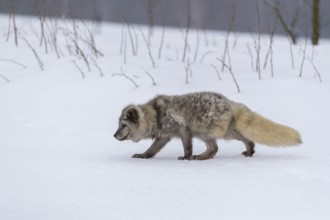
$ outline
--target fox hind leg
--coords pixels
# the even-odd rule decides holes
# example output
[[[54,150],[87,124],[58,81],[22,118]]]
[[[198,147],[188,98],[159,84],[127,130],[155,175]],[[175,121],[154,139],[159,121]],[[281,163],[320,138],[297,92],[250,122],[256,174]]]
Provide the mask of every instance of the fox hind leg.
[[[245,145],[247,150],[242,152],[242,156],[243,155],[247,157],[252,157],[255,152],[254,147],[255,149],[255,143],[251,141],[246,140],[248,141],[243,141]]]
[[[239,132],[235,130],[231,130],[233,131],[231,132],[229,138],[234,139],[241,141],[245,144],[246,150],[247,151],[243,151],[241,154],[247,157],[252,157],[255,152],[255,143],[247,139]]]

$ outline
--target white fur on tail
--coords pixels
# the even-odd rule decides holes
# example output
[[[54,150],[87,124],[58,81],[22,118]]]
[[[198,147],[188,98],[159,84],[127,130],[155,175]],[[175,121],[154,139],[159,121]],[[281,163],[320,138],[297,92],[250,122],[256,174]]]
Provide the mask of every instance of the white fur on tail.
[[[276,123],[250,110],[249,108],[242,104],[233,102],[231,105],[232,111],[233,111],[236,125],[236,129],[246,138],[252,141],[269,146],[293,146],[302,143],[299,132],[294,129],[287,126]]]

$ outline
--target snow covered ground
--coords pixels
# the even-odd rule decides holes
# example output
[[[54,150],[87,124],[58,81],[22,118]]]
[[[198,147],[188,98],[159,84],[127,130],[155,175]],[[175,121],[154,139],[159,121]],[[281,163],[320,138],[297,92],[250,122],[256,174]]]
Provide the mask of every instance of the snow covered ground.
[[[50,46],[47,54],[43,46],[39,47],[40,31],[38,20],[26,17],[17,18],[18,29],[34,49],[44,64],[44,71],[41,71],[34,53],[20,36],[19,47],[15,47],[13,31],[7,43],[8,17],[2,14],[0,21],[0,207],[0,220],[43,219],[194,219],[314,219],[325,220],[330,218],[330,121],[329,116],[330,108],[329,41],[322,40],[320,45],[313,49],[311,45],[307,45],[302,77],[299,76],[305,43],[303,39],[292,48],[294,67],[291,58],[289,40],[284,37],[275,37],[273,45],[274,77],[271,77],[270,62],[261,72],[261,81],[254,69],[256,57],[253,38],[248,34],[230,34],[229,49],[233,72],[242,93],[238,93],[228,69],[221,73],[221,63],[215,58],[223,56],[226,33],[189,31],[189,49],[186,60],[182,63],[185,31],[166,28],[161,59],[157,57],[163,29],[156,29],[151,39],[151,49],[157,68],[153,68],[141,33],[137,27],[130,29],[138,42],[137,57],[132,54],[129,33],[126,27],[116,24],[102,24],[93,29],[97,48],[105,55],[95,60],[104,74],[103,78],[95,64],[91,66],[90,72],[83,61],[67,51],[65,38],[58,39],[63,55],[59,60]],[[129,103],[143,103],[157,94],[179,94],[203,90],[219,92],[234,100],[242,102],[261,114],[273,120],[293,127],[300,131],[304,144],[293,148],[273,148],[257,145],[255,157],[245,158],[239,154],[245,149],[241,142],[219,140],[219,151],[215,159],[204,161],[180,161],[175,159],[183,153],[180,140],[173,140],[152,160],[131,159],[131,154],[143,152],[152,141],[148,140],[137,143],[116,141],[113,136],[121,109]],[[264,35],[261,39],[261,65],[263,65],[269,44],[269,37]],[[194,152],[199,153],[205,149],[202,142],[194,139]],[[138,85],[138,87],[125,77],[112,74],[122,73],[120,69]],[[186,84],[186,69],[188,57],[191,64]],[[320,84],[312,63],[323,78]],[[70,21],[58,25],[70,29]],[[73,60],[86,75],[84,80]],[[216,66],[220,72],[220,81],[212,65]],[[156,87],[146,72],[153,77]],[[147,39],[147,29],[142,29]]]

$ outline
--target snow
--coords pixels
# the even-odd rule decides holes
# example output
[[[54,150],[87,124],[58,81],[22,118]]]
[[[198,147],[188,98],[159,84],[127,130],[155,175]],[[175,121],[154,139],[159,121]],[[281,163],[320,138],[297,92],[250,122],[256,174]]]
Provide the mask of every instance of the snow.
[[[161,28],[155,30],[152,40],[152,51],[158,67],[152,68],[147,49],[138,30],[136,32],[139,39],[138,56],[132,55],[130,42],[127,35],[127,63],[120,53],[122,26],[117,24],[102,24],[95,29],[96,45],[105,55],[96,60],[106,76],[101,77],[95,66],[90,73],[82,60],[68,54],[65,50],[65,40],[60,41],[64,56],[58,60],[54,52],[47,53],[39,46],[38,29],[38,20],[27,17],[17,17],[18,26],[37,51],[45,65],[45,70],[41,71],[33,54],[23,40],[16,48],[12,35],[7,43],[8,18],[4,14],[0,17],[1,45],[0,59],[11,59],[23,64],[26,68],[7,61],[0,61],[0,74],[9,79],[10,83],[0,78],[0,219],[6,220],[19,219],[181,219],[315,219],[324,220],[330,218],[330,147],[330,121],[328,117],[330,111],[328,62],[329,41],[323,39],[320,45],[314,48],[307,44],[306,56],[311,59],[322,77],[322,84],[317,78],[311,62],[306,58],[302,77],[298,78],[304,45],[303,38],[293,49],[295,68],[291,67],[290,45],[286,37],[274,37],[274,78],[270,74],[270,63],[262,72],[261,81],[251,66],[251,58],[247,48],[248,44],[255,58],[253,39],[249,34],[230,34],[229,48],[233,71],[242,92],[238,93],[228,70],[221,72],[221,63],[215,58],[222,56],[226,33],[208,31],[207,34],[191,30],[189,37],[190,50],[188,54],[193,62],[197,39],[200,35],[200,44],[197,62],[191,64],[192,73],[186,82],[186,62],[181,62],[185,31],[166,28],[162,60],[157,57],[161,34]],[[131,154],[143,152],[152,141],[147,140],[137,143],[116,141],[113,135],[118,125],[118,118],[122,108],[131,103],[143,103],[157,94],[179,94],[203,90],[220,92],[233,100],[245,103],[252,109],[273,120],[296,128],[302,134],[303,144],[293,148],[273,148],[257,145],[255,157],[245,158],[239,154],[245,149],[241,142],[218,140],[220,149],[215,159],[204,161],[180,161],[175,158],[184,154],[179,140],[173,140],[152,160],[131,159]],[[262,36],[261,54],[262,66],[269,44],[269,36]],[[205,148],[201,141],[194,139],[194,153],[201,153]],[[121,69],[137,83],[138,87],[122,76],[113,76],[114,73],[121,73]],[[84,80],[72,61],[76,61],[86,74]],[[220,71],[220,81],[211,65],[216,65]],[[202,62],[198,62],[205,52],[210,52]],[[157,85],[152,85],[152,81],[145,71],[151,74]],[[143,27],[142,31],[147,35],[147,29]]]

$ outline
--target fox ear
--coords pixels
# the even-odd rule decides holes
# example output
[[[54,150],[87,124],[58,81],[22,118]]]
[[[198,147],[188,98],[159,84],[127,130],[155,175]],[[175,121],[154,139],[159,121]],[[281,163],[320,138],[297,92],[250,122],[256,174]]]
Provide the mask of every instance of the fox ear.
[[[134,108],[130,108],[127,112],[127,119],[135,124],[138,122],[138,118],[139,118],[137,110]]]

